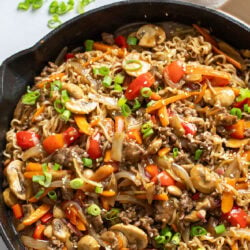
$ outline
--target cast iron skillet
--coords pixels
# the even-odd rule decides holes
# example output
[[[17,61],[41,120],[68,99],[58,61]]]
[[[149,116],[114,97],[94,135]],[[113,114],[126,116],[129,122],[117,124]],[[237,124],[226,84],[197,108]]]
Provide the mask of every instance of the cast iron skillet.
[[[85,14],[77,17],[67,22],[59,28],[51,32],[31,48],[18,53],[4,61],[0,68],[0,156],[1,167],[0,177],[2,182],[2,173],[3,169],[2,160],[2,152],[5,146],[5,134],[8,129],[11,118],[15,107],[20,97],[26,90],[26,86],[32,83],[34,77],[38,74],[48,61],[53,60],[64,46],[68,46],[73,48],[82,44],[86,38],[97,39],[102,31],[111,32],[124,25],[129,23],[145,21],[150,22],[175,21],[187,24],[197,23],[198,22],[203,26],[212,29],[213,34],[237,48],[249,48],[250,40],[250,30],[248,26],[243,24],[224,14],[207,8],[187,3],[182,3],[174,1],[149,1],[145,2],[136,0],[116,3],[96,9]],[[2,195],[0,195],[0,231],[8,248],[15,250],[24,249],[12,225],[11,212],[6,207],[3,202]],[[2,185],[0,185],[0,191],[2,191]]]

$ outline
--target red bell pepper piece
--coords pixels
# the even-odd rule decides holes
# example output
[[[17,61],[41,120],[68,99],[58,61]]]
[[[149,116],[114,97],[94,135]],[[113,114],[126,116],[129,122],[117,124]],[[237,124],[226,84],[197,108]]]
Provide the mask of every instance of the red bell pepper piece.
[[[65,131],[63,132],[64,140],[67,145],[69,145],[76,141],[76,140],[80,135],[79,131],[75,128],[74,127],[70,127]]]
[[[162,171],[162,172],[158,174],[158,175],[151,179],[153,180],[150,181],[157,182],[158,179],[160,185],[163,186],[170,186],[175,185],[175,181],[166,171]]]
[[[247,225],[247,213],[242,209],[238,207],[233,207],[233,208],[230,212],[225,214],[224,217],[230,222],[232,226],[237,226],[238,224],[241,228],[245,228]]]
[[[96,159],[101,157],[102,155],[102,151],[100,145],[100,135],[101,134],[97,133],[94,135],[89,137],[89,139],[87,145],[87,153],[88,153],[90,158],[92,159]]]
[[[165,80],[166,78],[170,80],[174,83],[178,83],[183,77],[185,73],[183,66],[183,63],[180,61],[173,61],[173,62],[166,66],[163,73],[164,75]]]
[[[200,193],[199,192],[195,193],[193,196],[192,194],[192,199],[195,200],[199,200],[200,198]]]
[[[195,124],[190,123],[186,122],[183,122],[181,123],[185,131],[186,136],[188,134],[195,135],[197,131],[197,128]]]
[[[227,127],[230,132],[231,130],[230,136],[237,139],[242,139],[244,138],[245,122],[244,120],[239,120],[238,122],[232,125]]]
[[[34,132],[30,131],[20,131],[16,133],[17,145],[21,147],[24,150],[33,147],[40,142],[39,141],[40,136]]]
[[[34,239],[41,239],[39,240],[43,239],[43,233],[45,229],[45,225],[41,224],[37,225],[34,231],[33,236]]]
[[[46,214],[40,219],[42,223],[46,224],[48,222],[53,218],[53,214],[48,212],[47,214]]]
[[[75,57],[76,56],[72,53],[67,53],[65,56],[66,61],[67,60]]]
[[[144,87],[150,87],[154,84],[155,80],[153,75],[149,72],[145,73],[140,75],[131,82],[128,87],[125,93],[125,97],[129,100],[133,100],[134,99],[140,95],[140,90]]]
[[[125,37],[121,35],[119,37],[118,35],[115,39],[115,42],[119,47],[124,48],[128,48],[128,45]]]
[[[242,107],[246,104],[250,105],[250,101],[249,98],[245,98],[245,99],[239,102],[234,103],[233,106],[237,108],[244,108]]]
[[[147,165],[145,168],[145,170],[152,178],[158,175],[159,173],[159,169],[157,165]]]

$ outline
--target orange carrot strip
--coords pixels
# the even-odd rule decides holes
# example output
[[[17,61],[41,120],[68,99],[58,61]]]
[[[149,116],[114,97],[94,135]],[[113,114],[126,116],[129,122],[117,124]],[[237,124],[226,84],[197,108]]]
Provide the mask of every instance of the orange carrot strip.
[[[226,54],[222,51],[217,48],[218,47],[212,46],[213,49],[215,53],[220,54],[225,56],[227,61],[232,64],[237,68],[241,70],[242,68],[242,67],[241,63],[240,63]]]
[[[65,74],[66,73],[58,73],[56,74],[50,75],[48,79],[42,81],[36,84],[36,87],[41,88],[43,88],[46,83],[49,82],[53,81],[57,79],[61,79]]]
[[[83,133],[87,135],[91,135],[92,134],[91,127],[87,120],[85,116],[81,115],[76,115],[75,114],[74,119],[79,129],[80,133]]]
[[[46,152],[49,154],[53,153],[56,150],[62,148],[65,144],[63,134],[56,134],[54,135],[48,136],[43,142],[43,146]]]
[[[42,113],[43,113],[45,109],[45,105],[43,105],[37,109],[33,116],[31,120],[33,121],[31,122],[35,122],[36,118]]]
[[[122,116],[116,116],[115,119],[115,132],[120,133],[122,133],[125,129],[125,124],[124,117]]]
[[[101,197],[101,203],[103,208],[108,211],[110,208],[109,207],[109,203],[107,198],[105,197]]]
[[[164,99],[158,101],[152,105],[146,108],[146,112],[148,113],[152,113],[152,112],[161,108],[162,107],[174,102],[191,97],[191,96],[198,95],[201,93],[199,92],[190,92],[192,93],[188,93],[176,95],[168,98]]]
[[[167,126],[169,123],[169,119],[167,110],[166,106],[161,107],[158,111],[158,116],[163,127],[164,125],[164,127]]]
[[[104,52],[113,51],[117,50],[117,56],[120,57],[124,57],[125,53],[124,49],[117,48],[109,45],[104,44],[99,42],[95,42],[93,46],[93,47],[95,50],[99,50]]]
[[[150,100],[158,101],[159,100],[163,98],[158,94],[154,92],[153,91],[150,97]]]
[[[232,250],[238,250],[239,248],[238,249],[238,244],[239,243],[235,242],[234,243],[232,246]]]
[[[129,139],[135,140],[138,144],[142,144],[142,139],[140,131],[137,129],[132,129],[128,131],[127,135]]]
[[[198,104],[202,99],[205,93],[207,86],[206,82],[202,87],[199,97],[198,95],[195,101],[195,104]]]
[[[41,171],[30,171],[28,172],[24,172],[24,177],[27,179],[32,179],[33,176],[42,175],[43,175],[43,172]]]
[[[239,96],[240,92],[240,89],[238,88],[234,88],[233,86],[232,90],[234,91],[235,96]]]
[[[237,190],[244,189],[248,189],[249,185],[247,182],[242,182],[244,183],[236,183],[236,186],[235,186]]]
[[[223,213],[227,213],[231,211],[233,207],[234,202],[233,193],[231,192],[223,192],[221,200],[221,210]],[[230,179],[228,178],[226,182],[233,187],[235,187],[236,181],[235,179]]]
[[[46,227],[46,226],[42,224],[38,224],[40,225],[37,225],[34,231],[33,236],[34,239],[40,239],[40,241],[43,237],[43,233]]]
[[[111,159],[111,150],[107,150],[105,153],[104,162],[106,163],[114,161]]]
[[[112,197],[116,195],[116,192],[112,190],[106,190],[101,193],[100,194],[101,196],[108,197]]]
[[[20,204],[16,204],[12,206],[12,210],[14,215],[16,219],[19,219],[23,217],[23,213],[22,206]]]
[[[169,151],[170,153],[170,148],[166,147],[162,148],[158,151],[158,156],[162,157],[165,156]]]
[[[167,201],[168,199],[168,195],[164,193],[160,194],[156,194],[153,196],[153,200]],[[146,194],[142,194],[140,195],[136,195],[136,198],[139,199],[145,200],[147,199]]]
[[[69,170],[61,170],[55,171],[51,170],[53,171],[47,171],[53,175],[51,176],[55,179],[59,179],[62,178],[66,175],[71,173],[71,171]],[[32,179],[33,176],[40,175],[44,175],[43,171],[27,171],[29,172],[24,172],[24,177],[28,179]]]
[[[94,120],[90,122],[90,126],[93,127],[97,125],[98,125],[99,121],[100,123],[100,118],[96,118],[98,119],[94,119]]]
[[[196,24],[193,24],[193,27],[204,37],[205,41],[209,42],[210,43],[215,46],[217,46],[217,43],[215,39],[213,38],[212,37],[205,29],[201,27]]]
[[[55,188],[56,187],[51,187],[46,189],[45,189],[44,193],[38,198],[34,197],[36,196],[31,197],[28,201],[31,203],[35,203],[47,195],[49,192],[54,190]]]
[[[24,218],[23,224],[27,226],[31,225],[36,222],[50,210],[51,206],[47,204],[44,204],[39,207],[25,219]]]
[[[39,163],[29,162],[26,166],[26,171],[42,171],[42,165]]]

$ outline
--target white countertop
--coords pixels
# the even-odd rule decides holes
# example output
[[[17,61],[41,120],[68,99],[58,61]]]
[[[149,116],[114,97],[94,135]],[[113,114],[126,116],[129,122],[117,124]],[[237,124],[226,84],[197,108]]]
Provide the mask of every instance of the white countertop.
[[[39,40],[49,32],[52,30],[47,27],[47,22],[51,17],[48,13],[48,7],[51,1],[52,0],[45,0],[45,4],[42,8],[35,11],[30,10],[28,11],[17,11],[17,4],[22,0],[0,0],[0,46],[1,50],[0,55],[0,64],[7,58],[15,53],[28,48],[32,46]],[[119,0],[97,0],[86,7],[86,11],[111,3],[121,1]],[[209,4],[209,6],[218,7],[219,4],[224,2],[227,0],[188,0],[191,2],[198,3]],[[77,15],[76,10],[73,10],[60,18],[64,21],[68,20]],[[0,237],[0,250],[7,250],[7,248]],[[243,4],[249,4],[249,0],[236,0]]]

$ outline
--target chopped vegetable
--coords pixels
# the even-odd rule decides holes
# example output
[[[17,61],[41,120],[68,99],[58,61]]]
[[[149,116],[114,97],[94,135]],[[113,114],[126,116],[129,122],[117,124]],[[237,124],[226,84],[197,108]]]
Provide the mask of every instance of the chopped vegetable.
[[[84,42],[85,48],[85,50],[88,51],[92,51],[93,49],[94,41],[92,40],[87,40]]]
[[[106,87],[110,87],[112,83],[112,78],[109,76],[105,76],[102,82],[103,86]]]
[[[140,132],[138,129],[132,129],[128,131],[127,135],[129,139],[135,140],[138,144],[142,144],[142,140]]]
[[[183,77],[185,73],[183,63],[180,61],[173,61],[173,62],[166,66],[163,73],[164,74],[164,78],[167,83],[168,78],[170,80],[174,83],[178,83]]]
[[[114,83],[117,84],[122,84],[124,81],[125,76],[119,73],[119,74],[116,75],[114,79]]]
[[[47,213],[40,219],[42,223],[46,224],[47,223],[53,218],[53,214],[49,212]]]
[[[155,80],[152,74],[148,72],[149,73],[146,73],[142,74],[132,81],[129,85],[125,93],[125,97],[129,100],[133,100],[140,95],[140,90],[144,87],[150,87],[154,84]]]
[[[83,165],[86,167],[91,167],[93,163],[92,159],[88,158],[83,158],[82,161],[83,161]]]
[[[195,135],[197,131],[197,128],[195,124],[186,122],[182,122],[181,124],[183,127],[185,131],[186,136],[188,134]]]
[[[216,225],[215,230],[216,234],[221,234],[225,232],[226,230],[225,225],[223,224],[221,224],[217,226]]]
[[[155,237],[155,240],[157,244],[165,244],[165,238],[166,237],[162,236],[159,235]]]
[[[173,157],[176,158],[178,156],[179,152],[178,148],[173,148]]]
[[[250,89],[246,88],[241,88],[240,90],[240,94],[236,99],[237,102],[240,102],[245,101],[247,103],[249,97],[250,99]]]
[[[83,185],[84,183],[82,179],[80,178],[76,178],[70,181],[70,187],[73,189],[80,189]]]
[[[23,150],[28,149],[32,147],[33,147],[39,143],[40,136],[34,132],[30,131],[20,131],[16,133],[17,145],[23,149]]]
[[[88,122],[85,116],[81,115],[76,115],[75,114],[74,119],[79,129],[79,132],[82,133],[86,134],[87,135],[91,135],[92,133],[91,126]]]
[[[127,104],[123,104],[121,107],[121,111],[122,115],[126,117],[130,115],[131,115],[132,112],[130,108]]]
[[[120,209],[118,208],[113,208],[105,214],[105,219],[108,220],[112,221],[116,219],[117,217],[118,219],[118,214],[120,213]]]
[[[68,110],[67,110],[63,111],[63,112],[60,117],[61,117],[61,120],[62,118],[65,122],[69,121],[69,120],[71,116],[71,112]]]
[[[165,147],[163,148],[158,151],[158,155],[161,157],[165,156],[166,154],[170,152],[170,148],[169,147]]]
[[[55,110],[59,113],[63,113],[65,111],[65,107],[61,101],[62,100],[57,99],[56,101],[55,99],[54,106]]]
[[[43,237],[43,233],[45,229],[45,225],[40,224],[38,225],[37,225],[33,233],[33,238],[36,239],[42,239]]]
[[[27,226],[31,225],[36,222],[47,213],[50,209],[51,208],[50,205],[44,204],[40,206],[32,213],[26,218],[23,220],[23,224]]]
[[[65,131],[63,133],[63,137],[66,144],[69,145],[73,143],[80,137],[80,133],[79,132],[76,128],[72,127],[70,127]]]
[[[237,139],[242,139],[244,138],[245,122],[244,120],[239,120],[238,122],[226,128],[230,131],[230,136]]]
[[[51,200],[56,201],[57,199],[57,193],[53,190],[48,192],[48,196]]]
[[[169,122],[169,117],[167,109],[164,105],[163,107],[161,107],[158,111],[158,116],[160,120],[162,126],[164,127],[168,126]]]
[[[197,149],[195,152],[194,160],[195,159],[197,162],[199,160],[203,152],[203,150],[201,149]]]
[[[162,171],[161,173],[156,176],[156,179],[160,182],[158,183],[162,186],[170,186],[175,185],[175,181],[174,180],[166,171]]]
[[[191,229],[191,233],[190,231],[191,236],[199,236],[206,235],[207,233],[206,229],[200,226],[192,226]]]
[[[122,58],[124,55],[124,50],[122,49],[116,49],[115,47],[108,45],[98,42],[94,42],[93,48],[96,50],[99,50],[104,52],[113,51],[117,51],[117,56]]]
[[[95,193],[100,194],[103,192],[103,187],[96,186],[95,189]]]
[[[241,119],[242,115],[242,113],[241,109],[237,108],[232,108],[230,112],[231,115],[234,115],[238,117],[238,119]]]
[[[23,213],[22,206],[20,204],[16,204],[12,206],[12,210],[14,215],[16,219],[20,219],[23,217]]]
[[[100,134],[98,133],[95,134],[89,137],[87,148],[87,153],[88,153],[90,158],[92,159],[96,159],[102,156],[102,150],[100,146]]]
[[[128,45],[125,37],[121,35],[119,37],[118,35],[115,39],[115,42],[119,47],[124,48],[128,48]]]
[[[141,103],[136,99],[134,104],[132,108],[132,111],[136,111],[137,110],[141,107]]]
[[[159,173],[159,169],[157,165],[147,165],[145,168],[146,171],[151,177],[152,178],[158,175]]]
[[[124,69],[129,72],[131,71],[131,72],[135,71],[139,71],[143,66],[142,62],[140,60],[132,59],[130,60],[128,60],[124,62]]]
[[[149,98],[151,96],[152,92],[152,91],[149,87],[145,87],[141,89],[140,92],[143,97]]]
[[[62,23],[62,22],[59,17],[58,14],[54,14],[50,20],[48,22],[47,26],[52,29],[59,27]]]
[[[90,215],[97,216],[101,214],[101,210],[100,207],[95,204],[90,205],[87,209],[87,213]]]
[[[138,39],[136,37],[128,36],[127,40],[127,44],[130,45],[137,45],[138,41]]]
[[[40,97],[40,91],[38,90],[32,91],[31,92],[29,88],[27,88],[27,92],[22,98],[22,103],[28,105],[34,105],[39,97]]]
[[[247,225],[247,214],[243,209],[236,207],[234,207],[229,213],[225,214],[225,218],[230,222],[232,226],[238,226],[238,224],[241,228],[245,228]]]
[[[171,240],[171,243],[175,245],[179,245],[181,238],[181,234],[178,232],[174,234]]]
[[[56,134],[54,135],[48,136],[43,142],[43,146],[45,150],[48,154],[50,154],[54,152],[58,149],[62,148],[65,144],[64,137],[62,134]]]

